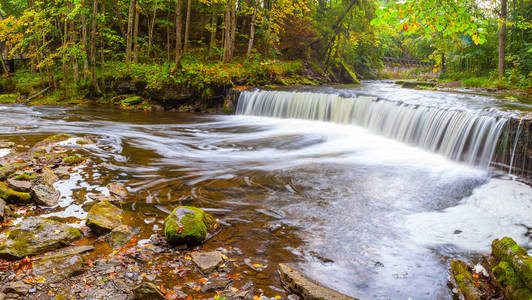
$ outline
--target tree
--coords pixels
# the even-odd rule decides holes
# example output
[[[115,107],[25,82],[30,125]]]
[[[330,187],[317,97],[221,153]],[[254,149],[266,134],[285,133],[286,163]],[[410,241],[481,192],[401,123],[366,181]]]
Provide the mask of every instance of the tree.
[[[136,1],[134,0],[130,0],[128,18],[128,22],[126,42],[126,61],[128,64],[131,60],[131,53],[133,34],[133,28],[135,20],[136,8],[135,10],[136,5]]]
[[[501,24],[499,31],[498,54],[498,73],[500,77],[504,76],[505,68],[505,57],[506,35],[506,30],[507,8],[507,0],[501,0],[501,10],[500,14]]]

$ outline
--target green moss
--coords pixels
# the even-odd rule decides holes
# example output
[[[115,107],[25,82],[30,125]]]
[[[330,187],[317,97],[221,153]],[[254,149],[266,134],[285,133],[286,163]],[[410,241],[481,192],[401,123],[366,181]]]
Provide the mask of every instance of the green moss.
[[[16,103],[18,100],[20,96],[20,94],[16,93],[12,94],[4,94],[0,95],[0,103]]]
[[[98,233],[106,233],[117,227],[121,225],[121,218],[122,210],[114,205],[107,201],[102,201],[92,206],[87,216],[86,221],[86,225]]]
[[[33,179],[36,178],[36,173],[30,173],[24,172],[24,173],[13,176],[11,178],[15,180],[19,180],[28,181]]]
[[[0,198],[8,202],[13,203],[28,203],[30,202],[32,197],[30,193],[19,192],[7,187],[6,183],[0,182]]]
[[[501,261],[497,266],[492,269],[492,271],[497,281],[501,283],[504,286],[516,286],[520,285],[520,280],[518,276],[513,269],[509,263],[505,261]]]
[[[79,155],[71,155],[73,156],[68,156],[63,158],[62,161],[65,164],[70,165],[74,165],[82,163],[85,159],[85,158]]]
[[[460,290],[464,295],[466,299],[473,300],[480,300],[482,294],[475,284],[475,282],[467,268],[465,262],[456,259],[450,262],[452,274]]]
[[[139,104],[144,101],[143,100],[140,96],[133,96],[125,98],[119,103],[123,106],[131,106]]]
[[[164,220],[164,230],[165,236],[169,243],[174,244],[189,244],[191,245],[201,243],[206,237],[208,232],[212,230],[215,226],[216,222],[214,218],[199,208],[188,206],[179,206],[173,210],[171,214]]]
[[[48,137],[41,142],[47,143],[58,142],[59,142],[67,140],[72,137],[72,136],[68,134],[63,133],[61,134],[55,135]]]

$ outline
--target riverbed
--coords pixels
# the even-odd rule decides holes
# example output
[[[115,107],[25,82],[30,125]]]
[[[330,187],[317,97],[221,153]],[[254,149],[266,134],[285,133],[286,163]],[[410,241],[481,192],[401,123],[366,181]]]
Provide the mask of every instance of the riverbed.
[[[131,193],[124,208],[123,223],[139,228],[138,240],[146,239],[154,233],[162,233],[162,221],[177,204],[199,206],[217,217],[222,225],[221,232],[205,244],[204,249],[230,248],[242,262],[236,270],[245,281],[251,281],[269,297],[285,294],[277,274],[278,263],[291,263],[315,281],[346,294],[365,299],[450,299],[448,264],[453,257],[471,261],[488,251],[493,238],[509,236],[528,249],[532,248],[532,189],[516,177],[492,168],[482,168],[449,159],[441,155],[384,136],[359,126],[320,121],[241,115],[204,115],[164,112],[133,112],[100,107],[30,107],[18,105],[0,106],[0,138],[24,147],[52,134],[93,135],[97,144],[79,147],[79,151],[93,160],[95,165],[80,168],[76,176],[56,184],[62,195],[60,206],[42,211],[42,215],[69,222],[85,218],[86,211],[83,206],[89,193],[104,191],[101,187],[112,181],[125,183]],[[344,87],[343,91],[366,94],[384,89],[381,96],[408,95],[407,100],[421,105],[432,91],[407,92],[399,87],[379,85],[372,90],[370,83],[359,87]],[[482,110],[499,99],[482,96],[481,100],[461,94],[445,93],[447,106],[459,103],[468,110]],[[185,280],[162,276],[165,286],[183,285]],[[106,255],[112,250],[98,247],[93,255]],[[439,91],[431,105],[443,105]]]

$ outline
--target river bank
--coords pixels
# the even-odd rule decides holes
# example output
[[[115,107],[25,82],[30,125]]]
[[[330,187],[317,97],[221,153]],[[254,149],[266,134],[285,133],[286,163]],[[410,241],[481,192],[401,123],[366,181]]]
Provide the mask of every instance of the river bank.
[[[304,85],[312,86],[328,83],[352,83],[359,82],[355,75],[343,63],[333,64],[326,71],[321,64],[313,62],[266,60],[236,60],[230,63],[210,62],[189,58],[180,62],[179,67],[169,64],[127,64],[120,62],[108,62],[105,68],[98,70],[99,84],[98,91],[93,87],[87,77],[76,84],[69,78],[64,78],[60,69],[53,70],[53,77],[45,83],[41,75],[24,69],[0,78],[0,103],[19,103],[29,105],[63,105],[70,106],[94,104],[108,105],[131,110],[167,110],[183,112],[224,112],[231,100],[227,96],[231,86],[257,86],[266,87]]]

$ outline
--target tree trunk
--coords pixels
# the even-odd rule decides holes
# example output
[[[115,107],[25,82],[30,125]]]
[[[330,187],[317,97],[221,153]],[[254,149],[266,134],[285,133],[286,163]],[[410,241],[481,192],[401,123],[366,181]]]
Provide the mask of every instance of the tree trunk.
[[[152,56],[151,55],[151,50],[153,42],[153,33],[155,25],[156,16],[157,8],[158,3],[155,0],[155,6],[153,10],[153,14],[151,19],[151,23],[150,24],[150,19],[148,18],[149,27],[148,38],[148,57]]]
[[[226,8],[224,20],[224,51],[223,60],[227,62],[231,60],[232,58],[231,53],[232,55],[231,46],[231,8],[232,0],[227,0],[226,4]]]
[[[79,84],[79,70],[77,56],[75,55],[71,55],[73,77],[75,84]],[[75,43],[76,37],[75,24],[74,20],[71,20],[70,25],[70,41],[73,45]]]
[[[100,33],[100,43],[101,49],[100,47],[101,65],[101,85],[103,90],[105,90],[105,61],[104,50],[105,46],[104,35]],[[105,1],[103,1],[101,10],[104,17],[105,19]],[[103,24],[105,27],[105,20],[104,18],[104,24]]]
[[[167,62],[170,63],[171,59],[171,49],[170,32],[170,27],[168,23],[166,25],[167,44]],[[170,9],[168,9],[167,18],[167,20],[170,20]]]
[[[502,24],[499,30],[498,55],[498,69],[499,77],[500,77],[504,76],[505,68],[504,63],[505,55],[506,33],[506,29],[507,7],[507,0],[501,0],[501,12],[500,17],[502,21]]]
[[[88,62],[87,55],[88,57],[87,37],[87,24],[86,17],[85,13],[82,12],[81,16],[82,30],[82,46],[85,53],[84,57],[83,58],[83,78],[85,82],[88,78],[88,72],[89,74],[88,66]]]
[[[135,13],[136,9],[135,8],[136,5],[135,0],[130,0],[130,3],[128,15],[128,24],[126,42],[126,63],[130,63],[131,61],[132,35],[133,37],[133,28]]]
[[[139,21],[140,15],[139,10],[136,9],[135,16],[134,26],[133,41],[133,47],[134,55],[133,59],[135,63],[138,63],[138,35]]]
[[[181,18],[182,20],[181,9],[181,0],[177,0],[176,2],[175,13],[175,18],[176,30],[175,37],[176,41],[175,54],[175,62],[176,66],[177,66],[181,58],[182,42],[181,37],[182,27],[182,23]]]
[[[126,35],[126,33],[124,29],[123,19],[122,18],[119,8],[118,0],[114,0],[113,3],[114,3],[114,7],[115,13],[118,19],[118,23],[120,32],[122,37]]]
[[[66,88],[68,82],[67,65],[67,56],[64,51],[63,53],[62,57],[62,61],[63,82],[64,87]],[[68,20],[64,19],[64,25],[63,32],[64,30],[63,41],[63,51],[67,50],[66,49],[68,40]]]
[[[190,23],[191,5],[191,0],[188,0],[187,5],[187,10],[185,27],[184,46],[183,54],[184,53],[186,53],[188,49],[189,31]]]
[[[216,11],[214,7],[213,8],[211,18],[211,30],[210,35],[209,52],[209,56],[212,56],[214,52],[214,48],[216,47],[216,32],[217,20]]]
[[[258,7],[258,0],[255,0],[255,5],[253,14],[250,26],[250,31],[248,47],[246,56],[247,56],[248,58],[251,53],[253,46],[255,34],[255,25]]]
[[[236,0],[234,5],[233,3],[231,6],[231,32],[230,30],[231,36],[231,48],[230,46],[231,56],[230,54],[231,60],[234,55],[235,44],[236,36],[236,20],[237,22],[236,13],[236,1],[239,1],[237,0]]]
[[[98,0],[93,0],[93,13],[92,17],[91,36],[91,62],[92,74],[91,78],[92,82],[92,86],[96,94],[100,94],[100,89],[98,83],[98,79],[96,73],[96,38],[97,22],[98,4]]]

